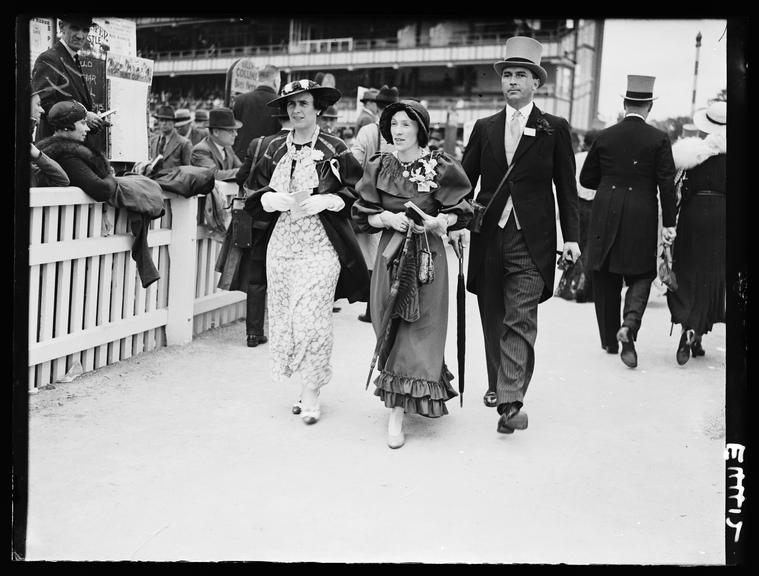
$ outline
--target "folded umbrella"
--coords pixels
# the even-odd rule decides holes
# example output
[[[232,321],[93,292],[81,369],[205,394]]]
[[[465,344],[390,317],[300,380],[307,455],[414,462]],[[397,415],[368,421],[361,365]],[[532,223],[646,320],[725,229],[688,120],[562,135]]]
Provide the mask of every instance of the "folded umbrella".
[[[465,336],[466,327],[465,300],[465,282],[463,270],[464,252],[463,244],[459,238],[457,242],[451,243],[458,258],[459,266],[457,292],[457,346],[458,376],[459,382],[458,386],[460,397],[460,406],[463,407],[464,380],[465,370],[465,353],[466,349]]]

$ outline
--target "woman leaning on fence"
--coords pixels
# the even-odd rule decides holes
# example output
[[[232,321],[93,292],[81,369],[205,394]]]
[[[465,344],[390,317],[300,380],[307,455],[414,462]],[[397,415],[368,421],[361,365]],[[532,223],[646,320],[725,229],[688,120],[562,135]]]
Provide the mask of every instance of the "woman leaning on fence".
[[[379,122],[381,135],[395,147],[395,151],[375,154],[367,162],[364,175],[356,187],[359,197],[353,208],[353,217],[360,231],[381,232],[371,283],[371,319],[378,341],[377,355],[380,373],[375,382],[375,393],[391,411],[388,424],[388,446],[398,448],[404,444],[403,421],[405,412],[436,418],[448,413],[445,402],[457,395],[450,383],[453,377],[444,361],[448,306],[448,284],[446,248],[441,237],[449,230],[463,229],[472,217],[472,208],[466,198],[472,187],[459,162],[441,150],[432,152],[427,148],[430,120],[428,112],[418,101],[404,100],[385,107]],[[406,214],[409,200],[425,214],[417,225]],[[388,295],[396,293],[395,304]]]
[[[298,374],[301,379],[301,398],[292,408],[308,425],[320,419],[319,393],[322,388],[332,377],[331,357],[333,344],[333,301],[345,297],[351,302],[366,299],[369,280],[367,269],[350,224],[350,210],[355,198],[354,186],[362,174],[362,169],[341,139],[321,132],[317,124],[317,116],[341,97],[340,91],[308,80],[289,82],[269,106],[286,109],[293,126],[291,131],[273,137],[254,169],[252,180],[257,189],[246,199],[246,209],[256,221],[266,223],[266,261],[270,356],[273,379],[280,380]]]

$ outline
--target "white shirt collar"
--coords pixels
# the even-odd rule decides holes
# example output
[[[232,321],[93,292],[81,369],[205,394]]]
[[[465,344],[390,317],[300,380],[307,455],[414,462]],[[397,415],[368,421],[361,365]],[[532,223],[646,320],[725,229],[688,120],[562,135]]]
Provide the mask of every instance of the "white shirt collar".
[[[222,145],[217,142],[213,139],[211,139],[211,142],[216,146],[220,153],[222,157],[225,157],[225,146]]]
[[[77,53],[77,52],[71,49],[66,43],[63,39],[60,39],[60,43],[64,46],[69,53],[72,58],[72,60]]]
[[[625,114],[625,118],[632,116],[634,116],[640,118],[645,121],[646,119],[646,118],[639,114],[632,112]]]
[[[532,111],[533,106],[535,102],[531,101],[526,105],[518,110],[522,116],[524,120],[525,123],[527,119]],[[508,124],[510,122],[516,109],[507,104],[506,107],[506,120]]]

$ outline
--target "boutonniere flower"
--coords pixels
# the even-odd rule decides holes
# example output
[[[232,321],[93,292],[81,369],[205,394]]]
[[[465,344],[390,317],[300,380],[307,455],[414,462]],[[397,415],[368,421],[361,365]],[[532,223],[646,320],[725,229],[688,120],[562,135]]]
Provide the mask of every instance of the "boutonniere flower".
[[[538,132],[544,132],[549,135],[553,134],[554,129],[553,129],[545,118],[541,116],[542,117],[538,118],[536,124]]]
[[[403,177],[407,178],[411,182],[416,183],[418,191],[428,191],[439,186],[434,181],[436,175],[435,168],[439,162],[434,158],[430,157],[428,160],[420,159],[402,172]]]
[[[323,151],[314,149],[313,148],[311,152],[311,156],[310,156],[312,161],[316,162],[320,161],[324,159],[324,155]]]

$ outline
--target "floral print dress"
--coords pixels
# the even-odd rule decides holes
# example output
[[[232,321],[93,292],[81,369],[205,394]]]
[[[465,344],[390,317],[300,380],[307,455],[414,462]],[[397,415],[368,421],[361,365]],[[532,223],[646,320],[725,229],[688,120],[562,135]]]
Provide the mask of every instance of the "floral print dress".
[[[318,214],[296,218],[289,212],[284,212],[277,221],[268,244],[266,265],[268,288],[268,306],[270,333],[270,356],[272,376],[277,381],[299,372],[306,386],[316,390],[330,381],[332,375],[331,358],[333,343],[333,305],[340,269],[338,256],[326,233]],[[297,160],[293,160],[289,189],[291,193],[310,188],[312,183],[302,181],[308,177],[306,173],[296,169]],[[310,154],[310,149],[306,144],[298,149]]]

